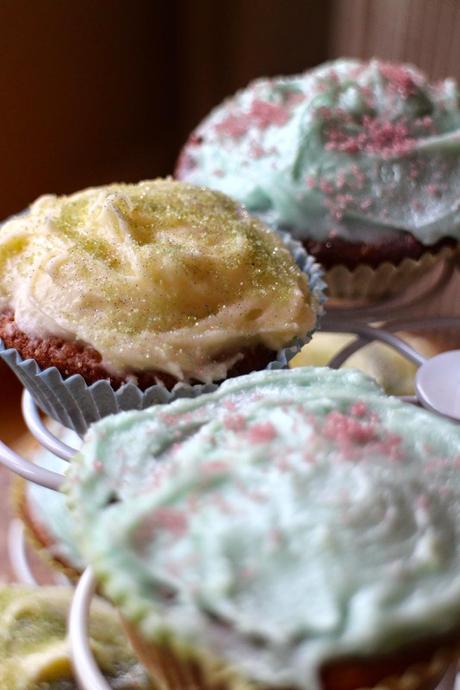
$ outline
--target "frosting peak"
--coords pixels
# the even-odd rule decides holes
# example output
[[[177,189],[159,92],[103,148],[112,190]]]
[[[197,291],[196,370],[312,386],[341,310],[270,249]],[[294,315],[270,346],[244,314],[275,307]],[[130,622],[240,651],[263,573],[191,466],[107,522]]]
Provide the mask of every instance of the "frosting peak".
[[[315,305],[306,280],[282,241],[230,199],[219,193],[170,180],[154,180],[132,185],[120,184],[86,190],[68,197],[42,196],[26,213],[7,222],[0,231],[0,308],[13,308],[18,326],[29,335],[43,337],[54,335],[87,343],[99,351],[108,370],[118,373],[149,369],[169,372],[180,380],[213,381],[224,377],[244,348],[260,344],[278,351],[296,336],[304,336],[313,327]]]
[[[412,232],[423,244],[432,244],[444,236],[460,237],[460,217],[458,195],[460,179],[460,112],[457,85],[450,79],[431,84],[415,67],[378,61],[336,60],[300,75],[257,80],[215,109],[199,126],[186,148],[178,169],[179,176],[197,184],[206,184],[229,194],[277,225],[289,227],[296,236],[322,240],[334,233],[351,241],[367,241],[378,232],[380,237],[403,231]]]

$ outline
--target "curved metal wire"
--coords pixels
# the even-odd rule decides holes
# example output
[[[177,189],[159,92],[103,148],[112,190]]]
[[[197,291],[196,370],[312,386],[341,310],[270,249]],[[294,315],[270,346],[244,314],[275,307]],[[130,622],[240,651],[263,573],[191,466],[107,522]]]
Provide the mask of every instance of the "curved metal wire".
[[[13,518],[10,522],[8,530],[8,557],[16,580],[21,584],[38,586],[40,584],[35,577],[33,570],[29,562],[27,545],[26,541],[24,524],[20,518]],[[53,579],[56,584],[63,585],[73,585],[70,581],[63,573],[57,572],[53,572]]]
[[[16,518],[10,522],[8,533],[8,554],[10,563],[17,581],[22,584],[29,585],[37,585],[39,584],[35,578],[28,562],[25,543],[24,526],[20,519]]]
[[[95,661],[90,646],[88,632],[90,603],[95,591],[96,583],[91,568],[87,568],[81,577],[75,591],[70,611],[68,627],[70,646],[74,672],[78,680],[81,690],[111,690],[110,686],[104,678]]]
[[[31,433],[42,446],[62,459],[68,461],[76,454],[77,450],[64,443],[49,430],[45,425],[40,415],[37,405],[28,391],[25,388],[22,395],[22,400],[21,404],[23,416]]]
[[[325,330],[334,332],[349,333],[351,332],[359,336],[356,340],[346,346],[330,360],[329,365],[332,368],[339,368],[343,362],[355,352],[373,340],[377,340],[390,346],[418,366],[421,366],[427,359],[399,337],[393,334],[379,328],[362,324],[352,324],[347,326],[336,325],[332,328],[327,327]]]
[[[53,490],[58,490],[62,484],[64,476],[54,472],[38,466],[22,457],[0,441],[0,463],[16,474],[27,480]]]

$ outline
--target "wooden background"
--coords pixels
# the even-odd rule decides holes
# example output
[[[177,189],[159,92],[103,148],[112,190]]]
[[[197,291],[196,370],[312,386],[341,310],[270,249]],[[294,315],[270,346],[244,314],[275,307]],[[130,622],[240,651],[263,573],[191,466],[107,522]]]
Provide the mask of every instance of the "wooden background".
[[[171,173],[177,153],[188,132],[214,105],[256,76],[295,73],[331,57],[342,55],[414,61],[436,78],[448,75],[460,76],[460,3],[455,0],[255,0],[103,0],[72,3],[55,0],[3,0],[0,7],[0,219],[21,208],[43,192],[69,192],[87,185],[119,180],[133,180]]]
[[[183,0],[108,0],[69,2],[57,0],[5,0],[0,3],[0,219],[20,209],[44,192],[66,193],[90,185],[116,181],[131,181],[172,173],[178,150],[192,127],[219,101],[257,76],[295,73],[338,55],[413,61],[435,78],[452,75],[460,79],[460,2],[453,0]],[[0,438],[12,442],[22,430],[18,409],[20,388],[5,367],[0,367]],[[0,537],[0,571],[8,575],[4,545]],[[0,501],[0,521],[6,522],[6,501]],[[6,486],[8,474],[0,469],[0,485]]]

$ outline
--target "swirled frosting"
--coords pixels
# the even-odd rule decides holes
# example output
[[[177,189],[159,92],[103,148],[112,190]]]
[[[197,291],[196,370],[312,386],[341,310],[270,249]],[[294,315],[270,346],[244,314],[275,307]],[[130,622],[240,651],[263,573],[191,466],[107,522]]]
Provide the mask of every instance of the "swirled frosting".
[[[45,196],[36,201],[25,215],[17,216],[2,226],[0,233],[0,309],[12,308],[19,328],[32,336],[45,337],[52,335],[92,345],[101,355],[108,371],[121,374],[138,370],[158,370],[172,374],[180,380],[194,379],[206,382],[221,379],[240,357],[242,349],[260,344],[276,352],[296,336],[305,336],[315,322],[315,300],[310,294],[307,280],[280,239],[223,194],[170,180],[154,180],[132,185],[115,185],[87,190],[67,197]]]
[[[409,231],[421,242],[429,245],[446,236],[458,239],[460,235],[460,119],[459,96],[456,83],[451,79],[431,84],[417,68],[373,60],[369,62],[341,59],[296,76],[257,80],[216,108],[198,127],[186,147],[178,168],[178,176],[196,184],[204,184],[227,193],[278,226],[289,227],[297,237],[321,240],[336,235],[352,241],[368,241],[377,238],[384,239],[402,231]]]
[[[226,383],[215,393],[144,411],[119,414],[94,425],[70,470],[66,488],[80,525],[80,547],[100,577],[106,592],[148,640],[162,639],[166,631],[184,646],[230,665],[243,678],[272,687],[318,688],[319,667],[328,659],[386,653],[410,642],[455,628],[460,623],[460,427],[450,422],[387,396],[370,379],[356,371],[305,368],[282,372],[261,372]]]

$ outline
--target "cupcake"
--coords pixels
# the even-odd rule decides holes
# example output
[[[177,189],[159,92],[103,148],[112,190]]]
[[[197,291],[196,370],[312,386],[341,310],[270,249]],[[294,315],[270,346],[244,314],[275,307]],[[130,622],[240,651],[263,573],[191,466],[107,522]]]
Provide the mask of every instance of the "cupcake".
[[[277,227],[290,231],[325,267],[331,297],[371,300],[400,292],[442,257],[453,253],[460,234],[458,191],[460,180],[460,113],[458,88],[452,79],[431,83],[416,67],[383,62],[339,59],[299,75],[257,80],[213,110],[192,134],[179,159],[176,172],[177,178],[225,192]]]
[[[72,589],[67,587],[30,587],[13,585],[0,587],[0,687],[6,690],[77,690],[78,686],[73,674],[67,638],[66,620],[73,594]],[[110,687],[116,690],[152,690],[152,685],[146,673],[134,656],[121,629],[116,612],[105,602],[98,600],[93,603],[89,630],[92,649]]]
[[[321,294],[319,272],[298,244],[276,235],[222,194],[170,180],[154,180],[132,185],[115,185],[91,189],[66,197],[44,196],[34,203],[27,212],[4,223],[0,233],[0,258],[3,268],[0,280],[0,335],[7,351],[1,353],[47,414],[83,434],[89,423],[110,412],[139,407],[212,388],[226,378],[285,362],[293,352],[284,349],[307,338],[315,325]]]
[[[92,566],[105,594],[119,607],[135,649],[151,675],[155,686],[165,689],[352,690],[359,688],[433,688],[455,655],[460,622],[459,426],[388,396],[369,378],[353,370],[302,368],[287,372],[265,371],[225,382],[215,393],[140,412],[121,413],[94,425],[69,471],[66,490],[79,527],[77,536],[84,556]]]
[[[29,543],[45,563],[73,580],[77,580],[84,568],[85,564],[78,551],[74,535],[74,521],[67,508],[64,496],[58,492],[18,478],[13,487],[13,505],[16,513],[26,527],[26,536]],[[57,473],[64,474],[69,464],[41,446],[28,437],[28,443],[21,444],[21,449],[32,461],[40,466]],[[52,424],[51,429],[61,441],[72,447],[80,446],[81,442],[77,435],[71,430]]]

